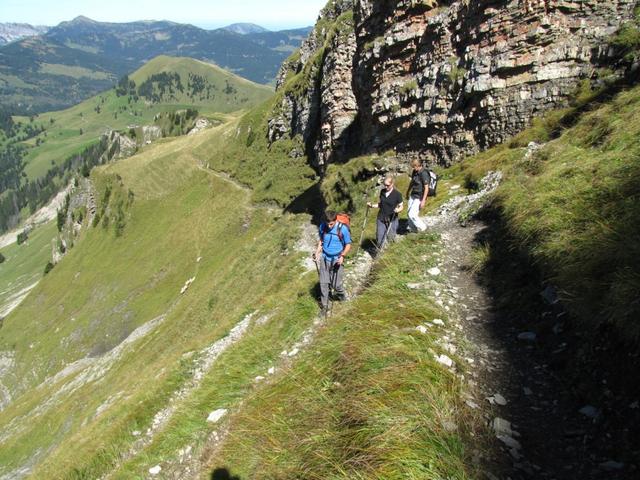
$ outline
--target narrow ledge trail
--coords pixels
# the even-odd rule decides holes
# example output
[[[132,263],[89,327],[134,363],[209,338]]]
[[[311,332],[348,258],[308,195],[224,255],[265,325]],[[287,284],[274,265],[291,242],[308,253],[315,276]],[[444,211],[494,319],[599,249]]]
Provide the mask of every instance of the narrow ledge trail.
[[[616,458],[616,439],[621,433],[603,425],[602,412],[595,407],[578,403],[571,392],[570,381],[553,367],[575,339],[564,331],[566,312],[554,302],[549,302],[542,291],[539,296],[539,319],[526,312],[510,311],[471,270],[471,254],[474,248],[482,244],[492,226],[475,215],[482,205],[473,206],[472,196],[462,200],[453,199],[440,209],[440,214],[426,219],[430,231],[440,234],[443,247],[438,265],[447,281],[443,292],[434,292],[437,304],[450,306],[464,340],[462,352],[466,360],[463,398],[468,407],[484,418],[487,434],[494,438],[487,451],[481,451],[488,445],[476,445],[476,454],[488,480],[504,479],[517,480],[543,479],[556,480],[587,479],[628,480],[638,478],[635,466],[624,464]],[[491,174],[483,179],[485,189],[492,190],[501,179]],[[534,334],[543,322],[551,326],[547,335]],[[471,216],[459,207],[469,201]],[[509,295],[519,295],[514,289]]]
[[[221,445],[233,426],[233,415],[243,407],[243,400],[240,400],[230,412],[224,411],[224,419],[215,430],[210,433],[201,448],[197,450],[191,445],[184,446],[172,459],[149,469],[150,478],[175,479],[200,479],[208,476],[207,468],[215,458]],[[500,172],[492,172],[482,181],[483,189],[478,193],[471,195],[458,195],[452,199],[434,215],[424,218],[430,226],[430,233],[441,230],[441,234],[456,223],[460,211],[474,210],[495,190],[502,177]],[[271,366],[265,373],[255,378],[255,385],[258,389],[272,382],[278,382],[282,375],[286,375],[300,353],[304,351],[312,345],[318,333],[326,323],[325,316],[318,316],[310,326],[303,332],[298,341],[281,353],[279,363]],[[345,284],[351,298],[357,296],[364,286],[375,260],[368,251],[361,249],[357,257],[350,262],[345,277]],[[310,224],[303,227],[301,238],[295,249],[308,254],[315,249],[315,234],[317,227]],[[451,347],[450,340],[456,343],[460,336],[458,331],[452,332],[453,340],[447,335],[440,339],[444,347]],[[307,259],[303,259],[303,266],[307,272],[316,268]],[[411,237],[399,236],[396,241],[402,241]],[[460,329],[459,323],[451,323]]]

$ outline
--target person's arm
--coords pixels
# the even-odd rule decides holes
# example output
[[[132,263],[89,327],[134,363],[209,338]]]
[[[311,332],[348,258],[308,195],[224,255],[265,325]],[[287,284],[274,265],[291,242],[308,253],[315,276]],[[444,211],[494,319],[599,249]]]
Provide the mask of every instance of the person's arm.
[[[322,240],[319,240],[315,251],[313,255],[312,255],[314,259],[319,259],[322,253],[322,246],[323,244]]]
[[[337,262],[340,265],[342,265],[347,254],[350,252],[351,248],[351,243],[346,243],[345,246],[338,259]]]
[[[343,229],[342,234],[343,245],[343,249],[338,258],[337,262],[339,265],[343,265],[346,255],[351,251],[351,245],[352,241],[351,236],[349,229]]]
[[[367,206],[371,208],[379,208],[379,203],[375,203],[367,202]]]
[[[402,196],[399,191],[397,191],[398,195],[398,197],[397,199],[399,203],[397,205],[394,209],[394,213],[398,214],[399,213],[403,211],[404,205]]]
[[[425,180],[421,179],[423,182],[423,194],[419,207],[420,209],[424,208],[429,191],[429,181],[425,182],[423,181]],[[426,174],[430,177],[428,173]]]
[[[322,236],[323,238],[322,232],[323,226],[321,225],[319,232],[319,238],[317,246],[315,251],[312,255],[312,256],[315,260],[319,259],[322,252],[323,240]]]

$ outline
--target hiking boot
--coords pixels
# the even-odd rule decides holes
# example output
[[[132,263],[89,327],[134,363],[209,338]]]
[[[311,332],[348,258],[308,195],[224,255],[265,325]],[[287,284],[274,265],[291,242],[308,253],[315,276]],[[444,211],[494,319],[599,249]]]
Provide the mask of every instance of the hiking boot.
[[[335,300],[340,302],[347,301],[348,299],[348,297],[346,293],[341,293],[343,294],[336,294],[335,296]]]

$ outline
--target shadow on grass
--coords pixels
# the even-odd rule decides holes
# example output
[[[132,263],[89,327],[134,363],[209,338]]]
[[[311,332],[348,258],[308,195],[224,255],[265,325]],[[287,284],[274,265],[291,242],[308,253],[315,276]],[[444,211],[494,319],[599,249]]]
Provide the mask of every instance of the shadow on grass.
[[[313,217],[312,223],[319,225],[326,208],[326,204],[320,188],[320,183],[315,183],[292,201],[285,209],[286,212],[296,214],[304,213],[309,214]]]
[[[241,480],[241,476],[233,475],[228,469],[224,468],[216,468],[211,474],[211,480]]]

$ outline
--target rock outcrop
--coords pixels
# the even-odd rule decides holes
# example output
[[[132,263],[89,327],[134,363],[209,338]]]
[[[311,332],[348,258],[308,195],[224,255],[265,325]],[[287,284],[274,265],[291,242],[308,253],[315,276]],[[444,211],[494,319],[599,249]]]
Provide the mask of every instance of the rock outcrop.
[[[134,154],[137,150],[137,143],[129,137],[114,130],[110,130],[104,134],[100,140],[106,144],[105,152],[101,161],[101,163],[106,163],[113,159],[119,159],[128,157]]]
[[[387,2],[380,0],[334,0],[325,7],[315,29],[297,54],[284,64],[277,80],[279,99],[269,125],[269,140],[273,142],[285,136],[302,136],[312,163],[320,169],[328,163],[356,154],[394,150],[401,154],[426,156],[434,163],[447,164],[503,141],[528,126],[533,118],[551,109],[565,106],[582,80],[592,78],[598,67],[609,65],[612,52],[606,39],[633,15],[636,0],[584,1],[554,0],[470,0],[462,1],[406,0]]]

